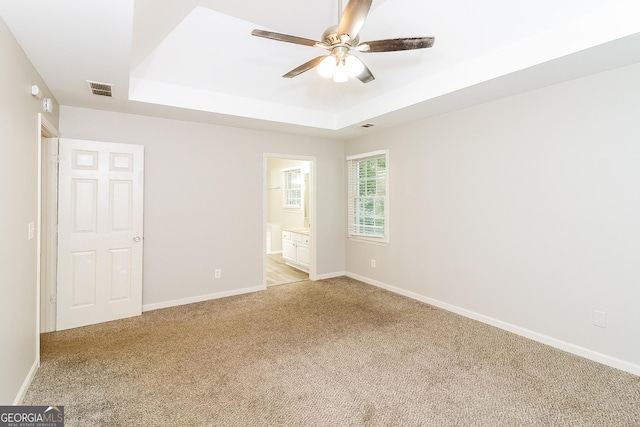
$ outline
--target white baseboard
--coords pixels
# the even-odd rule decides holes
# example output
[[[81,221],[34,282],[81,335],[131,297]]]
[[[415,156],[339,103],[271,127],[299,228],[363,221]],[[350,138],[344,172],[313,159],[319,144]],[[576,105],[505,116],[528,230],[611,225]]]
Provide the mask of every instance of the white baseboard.
[[[314,280],[318,280],[329,279],[344,276],[347,274],[343,271],[341,272],[336,272],[321,274],[319,275],[317,274]]]
[[[270,255],[281,254],[282,252],[282,250],[278,250],[280,251],[267,251],[267,254]]]
[[[39,361],[35,360],[31,368],[20,389],[12,405],[21,405],[28,389],[35,376],[36,373],[39,367]]]
[[[251,287],[216,293],[186,298],[181,299],[143,305],[142,310],[144,312],[165,308],[200,302],[232,296],[255,292],[261,291],[266,289],[266,286],[257,286],[255,287]]]
[[[635,364],[548,336],[531,330],[527,329],[478,313],[447,303],[371,279],[357,274],[346,272],[345,275],[356,280],[426,303],[463,316],[516,334],[553,347],[594,361],[635,375],[640,376],[640,365]]]

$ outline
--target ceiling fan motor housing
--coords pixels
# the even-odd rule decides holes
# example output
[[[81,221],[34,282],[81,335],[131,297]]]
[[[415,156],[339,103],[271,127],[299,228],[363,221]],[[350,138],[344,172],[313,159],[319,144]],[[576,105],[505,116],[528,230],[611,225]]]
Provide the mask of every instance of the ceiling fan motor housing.
[[[344,41],[338,36],[338,27],[339,26],[335,25],[326,29],[322,35],[322,40],[324,44],[329,46],[340,45],[347,45],[350,47],[356,47],[359,42],[359,36],[356,36],[355,38]]]

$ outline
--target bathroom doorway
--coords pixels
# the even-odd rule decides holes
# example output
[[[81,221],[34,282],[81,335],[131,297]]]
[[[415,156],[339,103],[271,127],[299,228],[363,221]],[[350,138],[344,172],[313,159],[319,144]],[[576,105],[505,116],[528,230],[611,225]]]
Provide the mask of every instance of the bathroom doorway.
[[[315,276],[315,237],[313,216],[314,208],[313,174],[315,158],[285,155],[265,154],[264,169],[264,282],[267,287],[306,280]]]

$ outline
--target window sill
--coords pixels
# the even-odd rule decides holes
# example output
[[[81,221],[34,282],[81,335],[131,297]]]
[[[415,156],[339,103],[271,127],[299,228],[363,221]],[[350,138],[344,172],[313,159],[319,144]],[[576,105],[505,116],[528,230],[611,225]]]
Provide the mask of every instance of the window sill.
[[[348,236],[348,239],[353,242],[360,243],[375,245],[380,246],[387,246],[389,245],[389,241],[387,240],[371,238],[362,237],[354,236]]]

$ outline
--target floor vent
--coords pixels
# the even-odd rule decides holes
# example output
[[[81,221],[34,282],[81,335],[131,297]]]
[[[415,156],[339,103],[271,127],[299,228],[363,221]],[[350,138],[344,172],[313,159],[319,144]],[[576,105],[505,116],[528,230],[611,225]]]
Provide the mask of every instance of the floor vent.
[[[111,84],[92,81],[87,80],[90,90],[93,95],[112,97],[112,89],[113,85]]]
[[[369,128],[375,126],[374,124],[368,123],[366,124],[364,124],[359,127],[361,128]]]

